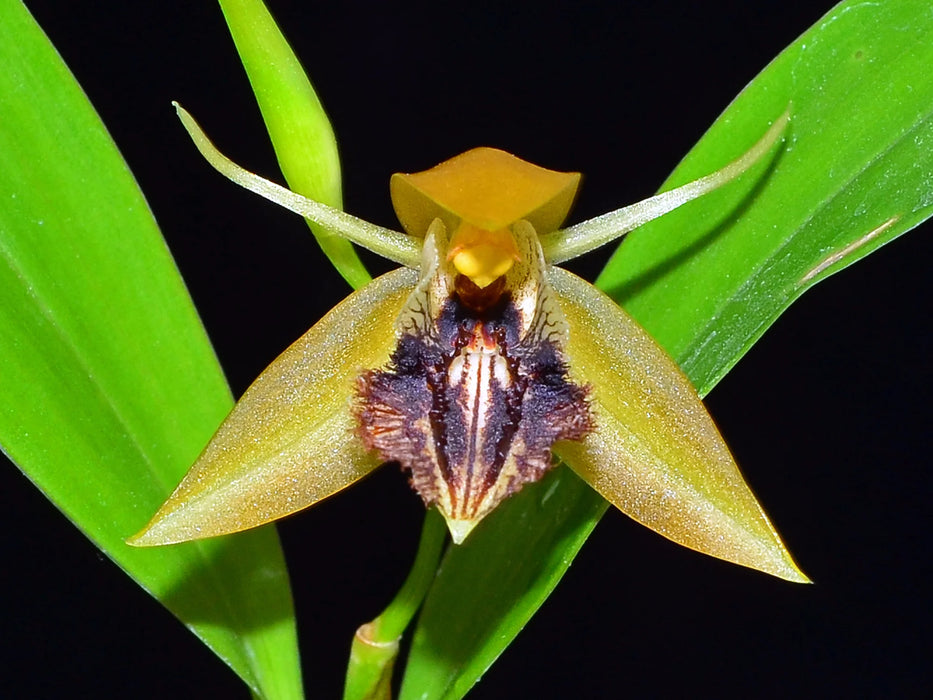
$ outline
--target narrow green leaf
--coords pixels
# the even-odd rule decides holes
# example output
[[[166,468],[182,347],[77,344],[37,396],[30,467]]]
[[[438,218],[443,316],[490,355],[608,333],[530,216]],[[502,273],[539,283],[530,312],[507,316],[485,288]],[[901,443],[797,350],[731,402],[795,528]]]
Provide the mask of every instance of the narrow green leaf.
[[[665,189],[702,174],[711,162],[761,131],[762,118],[792,105],[792,117],[786,147],[766,179],[719,192],[639,230],[616,252],[598,282],[617,299],[679,360],[696,385],[706,392],[728,371],[788,305],[814,283],[843,268],[927,219],[933,210],[933,71],[933,14],[928,3],[902,0],[876,5],[845,2],[784,51],[732,104],[665,184]],[[669,303],[685,290],[703,290],[686,305]]]
[[[539,482],[526,487],[520,494],[502,503],[462,545],[448,549],[418,620],[399,698],[462,698],[517,634],[558,583],[580,547],[607,508],[607,503],[568,468],[561,465]],[[509,527],[517,534],[509,537]]]
[[[340,165],[335,137],[327,116],[308,78],[294,53],[261,0],[219,0],[228,26],[250,81],[283,173],[292,190],[324,204],[342,209]],[[349,242],[309,222],[310,227],[322,249],[347,282],[356,290],[372,279]]]
[[[0,355],[0,442],[5,453],[104,553],[172,611],[241,676],[256,694],[269,698],[300,697],[301,687],[289,582],[275,530],[265,529],[234,539],[149,550],[131,549],[122,541],[144,524],[182,475],[231,406],[231,396],[203,328],[154,221],[132,177],[92,107],[50,43],[18,0],[1,0],[0,11],[0,154]]]
[[[770,170],[692,203],[632,234],[599,281],[671,352],[703,395],[709,391],[785,308],[808,287],[928,218],[933,204],[933,120],[933,71],[933,16],[927,2],[904,1],[841,4],[789,47],[740,95],[667,182],[665,190],[712,171],[742,152],[791,103],[793,114],[787,146]],[[606,507],[604,501],[564,467],[504,505],[463,546],[449,551],[419,621],[402,689],[401,698],[461,698],[517,634],[555,586]]]

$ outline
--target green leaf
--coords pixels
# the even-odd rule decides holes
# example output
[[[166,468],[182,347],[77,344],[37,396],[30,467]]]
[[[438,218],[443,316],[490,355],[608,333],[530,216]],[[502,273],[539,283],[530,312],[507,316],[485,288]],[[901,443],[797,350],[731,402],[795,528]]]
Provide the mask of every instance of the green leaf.
[[[739,182],[688,205],[632,234],[599,280],[674,356],[700,391],[705,395],[788,305],[811,285],[923,221],[933,206],[933,119],[933,16],[926,2],[843,3],[792,44],[739,96],[665,184],[665,190],[719,168],[747,148],[790,103],[793,114],[786,148],[766,173],[750,173]],[[607,506],[593,491],[564,467],[504,505],[461,547],[449,551],[419,621],[401,694],[402,698],[461,698],[523,627],[557,583]]]
[[[399,698],[462,698],[517,634],[555,587],[608,504],[568,468],[562,465],[537,483],[525,487],[520,494],[500,504],[461,546],[450,548],[441,565],[434,586],[430,590],[416,628]],[[509,528],[518,528],[512,536],[505,535]]]
[[[598,282],[627,308],[678,361],[703,393],[708,392],[789,305],[814,283],[843,268],[925,220],[933,210],[933,158],[930,147],[933,131],[933,17],[927,2],[903,1],[875,5],[847,3],[838,7],[780,55],[732,104],[665,184],[666,188],[701,175],[710,164],[762,130],[763,119],[791,105],[792,118],[784,151],[765,178],[719,192],[640,229],[616,252]],[[671,304],[685,290],[702,290],[687,304]]]
[[[301,685],[289,584],[275,530],[266,528],[238,538],[149,550],[132,549],[123,542],[146,522],[194,459],[232,404],[231,395],[200,321],[140,191],[93,109],[44,34],[18,0],[0,0],[0,151],[3,155],[0,182],[0,442],[5,453],[104,553],[172,611],[245,680],[254,693],[267,698],[300,697]]]
[[[308,78],[294,53],[261,0],[221,0],[221,6],[241,60],[246,70],[283,173],[291,189],[307,197],[336,208],[342,208],[340,164],[335,137],[327,116]],[[349,242],[309,222],[310,227],[322,249],[339,272],[354,289],[359,289],[372,279]]]

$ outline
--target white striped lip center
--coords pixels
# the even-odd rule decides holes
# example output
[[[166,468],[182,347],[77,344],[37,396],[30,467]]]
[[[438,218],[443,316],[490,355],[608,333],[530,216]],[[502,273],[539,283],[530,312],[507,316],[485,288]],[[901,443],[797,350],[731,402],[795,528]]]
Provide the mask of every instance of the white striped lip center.
[[[480,496],[471,504],[465,500],[459,504],[457,517],[470,517],[475,515],[485,495],[485,489],[480,493],[473,494],[472,482],[474,475],[482,479],[490,466],[483,463],[483,446],[487,439],[487,416],[493,402],[493,381],[499,385],[500,390],[506,390],[510,382],[507,362],[499,352],[496,342],[483,332],[482,324],[477,322],[472,340],[451,363],[448,376],[450,384],[461,388],[460,407],[463,412],[467,438],[467,450],[464,464],[455,466],[466,478],[460,493],[465,496]]]

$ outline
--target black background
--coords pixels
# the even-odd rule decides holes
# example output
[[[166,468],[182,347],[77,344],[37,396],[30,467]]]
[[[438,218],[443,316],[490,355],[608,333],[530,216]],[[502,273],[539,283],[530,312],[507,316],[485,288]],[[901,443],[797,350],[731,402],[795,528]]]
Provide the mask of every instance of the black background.
[[[611,510],[552,597],[476,688],[472,697],[773,697],[791,695],[910,697],[929,692],[929,409],[929,229],[926,225],[819,286],[794,305],[711,394],[707,402],[750,482],[814,586],[792,585],[680,549]],[[445,7],[404,3],[318,3],[275,0],[269,4],[314,80],[340,138],[347,210],[383,225],[394,226],[386,182],[390,172],[420,170],[474,145],[497,145],[553,169],[583,171],[587,178],[573,218],[579,221],[649,195],[735,94],[777,53],[829,9],[831,2],[459,3]],[[301,220],[229,184],[200,160],[172,113],[170,99],[184,103],[231,158],[277,179],[273,155],[218,8],[210,2],[37,2],[28,2],[96,106],[148,197],[237,394],[282,350],[348,291],[321,256]],[[9,464],[0,471],[2,537],[0,662],[3,694],[12,697],[248,697],[237,677],[90,544]],[[280,525],[293,580],[308,697],[338,697],[352,631],[389,601],[409,567],[424,510],[396,470],[383,470],[352,490]],[[604,258],[591,255],[574,268],[592,277]]]

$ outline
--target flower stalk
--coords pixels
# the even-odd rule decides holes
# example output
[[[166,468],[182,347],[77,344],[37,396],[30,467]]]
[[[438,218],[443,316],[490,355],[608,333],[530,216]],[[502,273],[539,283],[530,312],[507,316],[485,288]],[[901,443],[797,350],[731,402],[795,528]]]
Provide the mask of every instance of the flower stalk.
[[[434,579],[447,534],[445,523],[437,511],[432,509],[426,513],[415,561],[405,581],[393,600],[381,614],[373,620],[359,627],[353,639],[344,692],[344,700],[380,700],[391,697],[391,679],[401,637],[410,624],[421,605]]]

